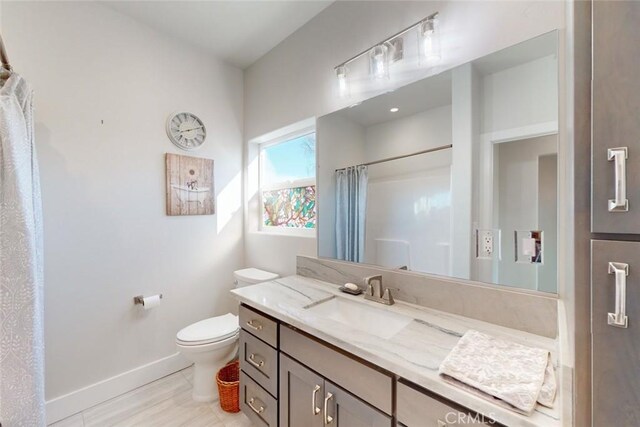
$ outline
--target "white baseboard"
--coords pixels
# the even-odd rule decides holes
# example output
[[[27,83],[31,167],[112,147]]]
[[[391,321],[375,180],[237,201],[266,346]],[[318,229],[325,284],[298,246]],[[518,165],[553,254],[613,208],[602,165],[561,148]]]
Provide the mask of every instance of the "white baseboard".
[[[191,364],[179,352],[172,355],[147,364],[67,394],[53,399],[46,402],[47,425],[53,423],[127,392],[187,367]]]

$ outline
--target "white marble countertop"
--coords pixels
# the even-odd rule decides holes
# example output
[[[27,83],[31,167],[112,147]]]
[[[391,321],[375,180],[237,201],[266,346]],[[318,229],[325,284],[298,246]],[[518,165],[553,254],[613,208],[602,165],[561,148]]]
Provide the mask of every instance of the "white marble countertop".
[[[537,405],[535,412],[530,416],[525,416],[501,407],[443,381],[438,374],[439,365],[464,333],[470,328],[523,344],[550,350],[556,367],[558,342],[552,339],[402,302],[388,306],[364,300],[363,296],[353,296],[340,292],[337,285],[300,276],[290,276],[273,281],[231,290],[239,301],[340,348],[463,406],[492,418],[499,423],[509,426],[560,426],[560,396],[556,397],[555,407],[551,409]],[[415,320],[395,335],[386,340],[357,329],[357,325],[351,328],[306,309],[310,305],[330,299],[336,296],[408,316]]]

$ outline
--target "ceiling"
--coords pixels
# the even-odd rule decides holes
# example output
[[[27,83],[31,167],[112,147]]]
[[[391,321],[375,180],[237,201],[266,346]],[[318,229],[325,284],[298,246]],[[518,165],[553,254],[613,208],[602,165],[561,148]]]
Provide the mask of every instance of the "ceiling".
[[[249,66],[318,14],[333,2],[328,0],[318,1],[313,0],[293,1],[254,0],[240,1],[201,1],[175,0],[173,1],[106,1],[101,4],[131,17],[155,29],[185,42],[205,49],[224,61],[243,69]]]
[[[367,100],[358,105],[341,110],[335,114],[343,114],[352,121],[366,127],[392,120],[413,115],[430,109],[451,104],[451,72],[447,71],[436,75],[432,76],[376,97]],[[391,107],[399,108],[397,112],[390,112]]]

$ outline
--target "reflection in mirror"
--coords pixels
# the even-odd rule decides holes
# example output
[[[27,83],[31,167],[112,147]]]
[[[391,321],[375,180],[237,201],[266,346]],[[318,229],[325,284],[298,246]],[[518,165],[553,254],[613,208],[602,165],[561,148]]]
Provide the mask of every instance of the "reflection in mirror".
[[[557,34],[552,32],[318,119],[318,250],[319,256],[549,292],[557,292],[558,83]]]

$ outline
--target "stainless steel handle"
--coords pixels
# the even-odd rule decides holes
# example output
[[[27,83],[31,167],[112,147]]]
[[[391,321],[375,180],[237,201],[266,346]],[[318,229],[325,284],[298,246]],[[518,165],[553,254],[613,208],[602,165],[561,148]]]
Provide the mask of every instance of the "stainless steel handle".
[[[316,406],[316,398],[317,392],[321,389],[321,385],[315,385],[315,386],[312,393],[312,412],[314,416],[320,413],[322,409]]]
[[[628,327],[628,318],[626,315],[626,278],[629,273],[629,265],[625,263],[609,262],[608,267],[608,274],[615,274],[615,313],[608,312],[608,324],[615,327],[626,328]]]
[[[265,408],[264,404],[256,398],[250,398],[249,402],[248,403],[249,407],[257,414],[260,414],[264,412]],[[260,402],[259,407],[254,406],[254,402],[257,402],[255,401]]]
[[[256,354],[252,353],[251,353],[248,360],[250,364],[259,369],[261,369],[264,365],[265,364],[264,360],[262,360],[256,361]]]
[[[263,329],[263,325],[258,322],[257,320],[253,319],[246,322],[247,326],[248,326],[253,329],[258,331]]]
[[[327,394],[324,400],[324,425],[328,425],[333,421],[333,417],[328,414],[328,402],[335,396],[331,393],[327,393]]]
[[[626,194],[626,160],[628,157],[628,147],[619,147],[617,148],[611,148],[607,150],[607,157],[609,161],[614,161],[615,185],[615,199],[608,199],[608,208],[609,212],[626,212],[629,210],[628,205],[628,200]]]

